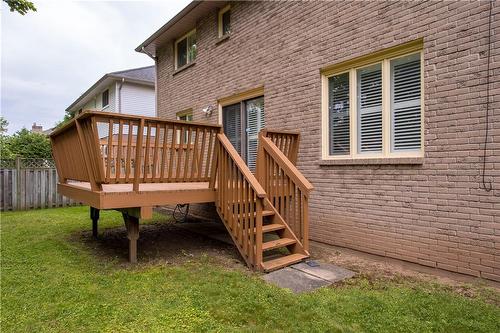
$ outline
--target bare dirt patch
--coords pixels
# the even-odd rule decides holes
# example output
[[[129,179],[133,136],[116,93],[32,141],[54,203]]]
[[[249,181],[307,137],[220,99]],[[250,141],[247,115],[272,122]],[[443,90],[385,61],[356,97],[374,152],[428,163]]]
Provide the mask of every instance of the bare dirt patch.
[[[157,222],[150,224],[140,224],[140,236],[138,242],[138,261],[140,266],[161,264],[166,265],[178,265],[193,261],[207,259],[228,268],[239,269],[245,269],[245,265],[235,247],[220,241],[191,232],[179,225],[166,222]],[[128,241],[125,226],[100,230],[98,238],[94,239],[90,230],[81,232],[74,235],[75,241],[81,242],[97,256],[107,261],[116,260],[120,266],[128,266]]]
[[[500,306],[500,283],[483,279],[424,266],[399,260],[370,254],[344,248],[337,247],[311,241],[310,250],[313,260],[331,263],[354,271],[358,274],[354,279],[363,279],[368,280],[371,285],[376,286],[378,282],[385,281],[389,281],[395,283],[407,284],[413,281],[423,281],[428,282],[430,287],[433,284],[438,284],[447,288],[463,296],[471,298],[481,297],[490,303]],[[348,280],[346,283],[336,284],[335,287],[342,287],[354,282]]]

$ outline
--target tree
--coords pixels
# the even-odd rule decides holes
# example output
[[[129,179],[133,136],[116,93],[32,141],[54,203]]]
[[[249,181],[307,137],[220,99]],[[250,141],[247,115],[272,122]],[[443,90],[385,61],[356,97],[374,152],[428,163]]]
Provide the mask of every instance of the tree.
[[[11,136],[7,138],[5,145],[6,151],[6,156],[20,156],[24,158],[52,158],[50,141],[48,137],[42,134],[28,131],[25,127]],[[4,155],[2,151],[2,157]]]
[[[7,131],[8,126],[9,124],[7,120],[2,116],[0,116],[0,135],[4,135]]]
[[[75,114],[69,111],[66,111],[64,116],[63,120],[56,122],[55,127],[57,128],[61,127],[67,123],[68,122],[75,117]]]
[[[30,10],[36,12],[37,10],[33,3],[31,1],[23,0],[2,0],[7,3],[10,8],[11,13],[12,12],[17,12],[22,15],[23,15],[27,14]]]

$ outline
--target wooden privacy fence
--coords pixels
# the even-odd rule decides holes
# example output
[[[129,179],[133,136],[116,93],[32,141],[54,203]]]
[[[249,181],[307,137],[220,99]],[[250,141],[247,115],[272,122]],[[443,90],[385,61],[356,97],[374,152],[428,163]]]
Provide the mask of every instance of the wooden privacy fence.
[[[43,208],[62,207],[79,204],[73,200],[63,196],[57,192],[57,185],[58,179],[53,159],[31,159],[17,158],[15,159],[0,159],[0,211],[19,210],[25,210]]]

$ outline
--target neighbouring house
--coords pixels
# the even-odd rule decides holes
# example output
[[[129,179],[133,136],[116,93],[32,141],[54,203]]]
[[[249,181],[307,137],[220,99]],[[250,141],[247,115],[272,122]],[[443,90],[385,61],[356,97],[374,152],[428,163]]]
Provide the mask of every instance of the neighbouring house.
[[[50,128],[46,130],[44,130],[42,125],[37,125],[35,121],[32,125],[31,132],[36,133],[37,133],[49,136],[52,132],[53,130],[54,132],[55,127]]]
[[[301,131],[297,167],[315,185],[309,202],[310,239],[317,241],[485,278],[500,281],[500,115],[496,111],[500,106],[500,7],[494,1],[474,2],[453,1],[447,2],[344,1],[333,2],[239,2],[197,1],[191,3],[135,50],[156,58],[157,96],[158,117],[221,124],[229,140],[251,168],[255,165],[258,132],[263,128]],[[120,75],[108,74],[69,108],[102,107],[101,94],[108,88],[111,110],[121,81]]]
[[[69,106],[65,111],[77,114],[85,110],[93,110],[137,115],[156,116],[155,95],[155,66],[149,66],[108,73],[105,75],[94,84]]]

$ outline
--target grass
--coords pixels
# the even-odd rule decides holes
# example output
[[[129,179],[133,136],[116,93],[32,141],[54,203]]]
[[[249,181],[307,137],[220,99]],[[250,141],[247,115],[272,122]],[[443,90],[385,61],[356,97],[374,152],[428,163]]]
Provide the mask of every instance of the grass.
[[[499,294],[485,296],[482,292],[473,297],[464,297],[447,287],[426,282],[377,280],[361,277],[341,286],[320,289],[312,293],[297,295],[264,283],[257,274],[223,268],[208,257],[196,258],[182,265],[170,266],[157,264],[132,267],[120,264],[121,259],[99,258],[82,242],[75,241],[73,234],[91,228],[86,207],[2,213],[1,241],[1,332],[239,332],[500,332],[500,308],[488,301]],[[108,228],[122,226],[121,216],[115,212],[102,212],[101,226]]]

